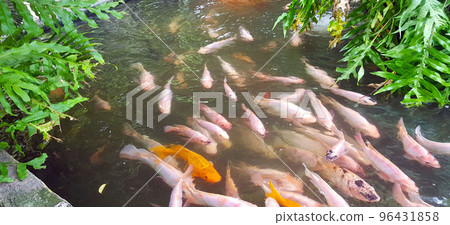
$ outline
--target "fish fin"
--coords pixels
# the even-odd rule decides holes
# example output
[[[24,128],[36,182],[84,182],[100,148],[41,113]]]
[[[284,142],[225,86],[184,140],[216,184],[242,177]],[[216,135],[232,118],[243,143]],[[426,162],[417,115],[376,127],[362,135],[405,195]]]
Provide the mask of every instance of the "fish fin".
[[[122,150],[120,152],[120,158],[128,159],[133,160],[137,160],[141,157],[142,151],[143,149],[138,149],[133,145],[129,144],[129,145],[124,146]],[[146,153],[147,151],[144,150]]]
[[[397,127],[399,130],[399,134],[398,132],[399,137],[404,136],[402,135],[407,135],[406,127],[405,126],[403,120],[402,116],[398,122]]]
[[[312,173],[307,167],[305,163],[302,163],[305,168],[305,176],[309,177],[307,178],[312,178],[313,174]]]
[[[416,140],[418,136],[421,137],[422,137],[421,128],[421,127],[422,126],[418,125],[415,130],[416,138]]]
[[[270,92],[266,92],[263,97],[263,98],[268,99],[270,98]]]
[[[354,136],[356,140],[359,144],[361,147],[364,147],[362,148],[369,147],[365,144],[360,132],[359,132]]]

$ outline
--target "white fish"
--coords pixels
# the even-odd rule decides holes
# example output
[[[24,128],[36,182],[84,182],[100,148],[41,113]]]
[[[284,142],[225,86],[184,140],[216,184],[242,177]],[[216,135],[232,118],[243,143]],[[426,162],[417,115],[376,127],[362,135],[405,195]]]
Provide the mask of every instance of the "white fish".
[[[224,85],[225,95],[231,100],[235,102],[237,102],[237,98],[236,94],[227,83],[227,79],[225,77],[224,80]]]
[[[241,25],[240,27],[239,25],[239,29],[240,35],[242,39],[243,40],[247,42],[251,42],[255,40],[254,39],[248,30]]]
[[[238,39],[236,38],[238,37],[234,36],[233,37],[212,43],[199,49],[198,52],[200,54],[207,54],[219,51],[219,50],[225,46],[232,44]]]
[[[140,86],[143,90],[148,91],[152,90],[155,86],[154,77],[151,73],[145,70],[142,64],[143,63],[138,62],[131,65],[131,67],[136,69],[140,71],[138,72],[141,72],[140,79],[139,84],[140,82]]]
[[[306,71],[314,80],[320,84],[322,88],[326,89],[333,88],[338,88],[338,86],[335,81],[335,79],[329,76],[328,75],[326,72],[311,65],[307,63],[306,59],[303,57],[302,56],[301,60],[306,66]]]
[[[307,111],[293,103],[287,101],[287,99],[280,100],[276,99],[268,99],[262,98],[258,103],[259,106],[268,113],[270,114],[291,122],[296,125],[316,123],[316,119],[311,112]]]
[[[209,120],[215,124],[219,126],[225,130],[229,130],[232,128],[232,124],[224,117],[220,114],[215,111],[206,105],[204,104],[200,104],[200,109]]]
[[[231,177],[231,171],[230,173],[231,165],[231,161],[228,161],[226,176],[225,187],[225,194],[228,196],[232,197],[239,198],[239,193],[237,188],[232,178]]]
[[[207,130],[201,126],[199,124],[197,120],[192,118],[187,118],[187,124],[195,130],[199,132],[209,139],[212,142],[206,145],[200,144],[199,148],[203,149],[205,153],[209,154],[210,155],[216,155],[218,151],[218,147],[217,149],[218,144]]]
[[[280,207],[280,206],[276,200],[270,197],[267,197],[265,200],[265,207]]]
[[[399,128],[398,138],[402,141],[406,155],[409,159],[418,161],[418,162],[427,167],[440,168],[440,165],[436,158],[426,149],[418,143],[408,134],[404,125],[403,120],[401,117],[400,119],[397,126],[398,130]]]
[[[300,204],[301,204],[302,207],[323,207],[324,205],[312,199],[308,198],[308,197],[298,193],[280,190],[279,192],[282,197],[296,202]]]
[[[378,170],[379,177],[387,181],[394,183],[400,184],[404,190],[406,190],[409,192],[418,192],[419,190],[414,181],[409,178],[406,174],[393,163],[385,157],[374,148],[368,140],[365,144],[360,134],[358,133],[355,138],[361,146],[363,151],[367,155],[367,159],[370,161],[374,168]]]
[[[173,94],[170,88],[170,85],[174,77],[172,76],[167,83],[164,88],[163,91],[161,91],[158,104],[159,106],[160,112],[164,114],[170,114],[171,110],[171,106],[172,98]]]
[[[185,172],[173,189],[171,193],[169,204],[169,207],[182,207],[183,199],[183,184],[185,179],[192,179],[191,176],[192,178],[193,165],[190,165]]]
[[[231,64],[223,60],[220,56],[216,56],[219,61],[220,61],[221,65],[223,71],[234,80],[239,79],[239,78],[241,75],[235,70]]]
[[[339,142],[332,146],[332,148],[328,150],[326,155],[325,158],[326,159],[332,161],[342,156],[346,153],[347,148],[346,147],[346,143],[343,132],[341,131],[339,131]]]
[[[333,93],[340,96],[347,98],[347,99],[360,104],[365,105],[376,105],[377,103],[374,99],[368,96],[366,96],[356,92],[345,90],[337,88],[330,88],[329,90]]]
[[[416,138],[417,142],[431,152],[437,154],[450,155],[450,143],[438,142],[429,140],[423,137],[422,133],[421,132],[421,127],[419,126],[417,126],[415,130]]]
[[[251,130],[258,134],[259,136],[264,137],[265,137],[266,133],[266,130],[263,123],[262,122],[255,114],[242,103],[241,106],[244,111],[244,113],[243,117],[246,121]]]
[[[323,95],[321,95],[321,99],[323,102],[328,104],[332,106],[337,113],[339,113],[350,126],[366,135],[370,136],[374,138],[379,138],[380,136],[378,129],[374,125],[367,121],[367,119],[360,114],[354,110],[344,106],[331,97],[327,97]]]
[[[198,124],[209,132],[214,134],[218,136],[222,139],[224,139],[229,140],[229,136],[228,133],[219,126],[213,123],[200,119],[196,119],[196,120]]]
[[[202,73],[201,83],[204,88],[208,89],[212,87],[213,81],[212,77],[211,76],[210,72],[207,68],[206,64],[205,62],[204,68],[203,75]]]
[[[189,140],[193,143],[197,143],[203,145],[207,145],[211,143],[211,140],[207,137],[201,133],[183,125],[175,125],[173,126],[165,126],[164,129],[164,133],[174,133],[180,136],[184,139]]]
[[[327,204],[331,207],[349,207],[348,203],[335,191],[317,174],[311,171],[307,168],[305,164],[303,164],[305,168],[305,175],[309,178],[310,178],[312,183],[319,189],[321,194],[326,198]]]
[[[303,183],[290,174],[290,173],[273,169],[265,168],[260,168],[253,166],[249,166],[243,163],[241,163],[238,167],[248,174],[250,175],[251,179],[250,179],[253,184],[263,187],[264,186],[268,187],[268,181],[271,180],[274,186],[277,190],[281,190],[294,192],[299,193],[303,193]]]
[[[187,185],[187,190],[190,195],[193,202],[197,204],[208,206],[217,207],[256,207],[256,205],[240,199],[223,195],[211,193],[206,192],[198,190],[193,187],[193,185]]]

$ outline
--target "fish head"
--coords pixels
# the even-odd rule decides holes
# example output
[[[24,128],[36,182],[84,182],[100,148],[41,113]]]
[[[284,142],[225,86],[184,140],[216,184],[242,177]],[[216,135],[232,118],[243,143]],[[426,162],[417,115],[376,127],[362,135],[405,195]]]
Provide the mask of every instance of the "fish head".
[[[202,138],[204,137],[200,138],[199,140],[201,143],[202,144],[207,145],[211,143],[212,141],[208,138],[206,137]]]
[[[422,161],[425,166],[435,168],[439,168],[441,167],[439,162],[437,161],[435,157],[428,152],[428,154],[422,157],[418,160]]]
[[[232,128],[232,124],[226,121],[222,121],[224,122],[219,122],[219,126],[224,129],[226,130],[230,130]]]
[[[329,149],[326,154],[325,159],[330,160],[328,161],[332,161],[336,159],[337,159],[337,154],[332,150],[334,149]]]
[[[363,201],[368,202],[378,202],[380,199],[379,195],[376,192],[373,187],[360,178],[359,179],[355,179],[348,182],[350,183],[354,183],[350,185],[349,190],[351,192],[352,196]]]
[[[220,181],[221,179],[221,175],[216,171],[212,165],[211,166],[205,169],[202,178],[206,181],[212,183],[216,183]]]
[[[369,105],[376,105],[377,103],[378,102],[374,99],[370,97],[364,97],[361,99],[364,104]]]

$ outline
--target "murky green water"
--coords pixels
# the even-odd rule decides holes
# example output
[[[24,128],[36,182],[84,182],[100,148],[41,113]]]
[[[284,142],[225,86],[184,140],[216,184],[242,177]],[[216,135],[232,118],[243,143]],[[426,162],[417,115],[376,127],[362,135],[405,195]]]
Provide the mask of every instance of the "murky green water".
[[[201,76],[205,61],[215,81],[212,91],[223,91],[222,79],[224,75],[214,55],[219,55],[240,71],[258,70],[289,40],[282,35],[280,27],[272,30],[273,23],[282,12],[282,7],[289,1],[275,1],[258,7],[244,6],[229,8],[216,1],[127,1],[127,3],[136,15],[123,5],[118,8],[129,13],[120,21],[101,22],[92,37],[96,37],[103,45],[99,47],[109,65],[102,66],[97,78],[86,92],[91,96],[100,89],[100,96],[112,104],[113,112],[97,112],[91,102],[72,110],[78,121],[64,121],[61,133],[56,136],[63,138],[64,143],[52,143],[47,148],[50,157],[45,170],[36,172],[54,191],[76,206],[122,206],[154,175],[154,171],[145,165],[119,159],[118,154],[123,146],[134,142],[122,134],[122,123],[127,121],[125,114],[127,93],[138,85],[132,81],[138,78],[138,71],[129,67],[131,63],[140,62],[156,77],[156,83],[162,87],[172,75],[181,74],[186,82],[175,81],[172,86],[174,97],[171,114],[152,129],[132,122],[133,127],[142,133],[164,144],[184,143],[173,137],[165,135],[162,131],[163,126],[178,123],[185,124],[185,118],[192,115],[192,91],[204,91],[196,75]],[[437,169],[426,168],[415,162],[404,159],[401,142],[396,139],[397,129],[395,125],[402,116],[411,135],[416,125],[421,125],[425,137],[439,141],[450,141],[449,111],[433,108],[407,109],[398,104],[399,100],[380,95],[375,97],[379,104],[375,106],[358,106],[341,98],[335,97],[341,102],[355,109],[378,127],[382,137],[378,140],[371,140],[374,146],[397,165],[416,182],[425,201],[437,206],[447,206],[450,193],[449,156],[436,156],[443,168]],[[325,21],[306,34],[300,47],[293,47],[287,44],[261,71],[276,76],[299,76],[307,81],[306,87],[318,93],[326,93],[313,81],[306,74],[300,59],[303,55],[314,65],[326,71],[332,76],[338,76],[335,70],[341,55],[336,49],[328,50],[328,35]],[[230,132],[233,148],[221,151],[215,156],[206,156],[224,177],[227,160],[289,171],[278,159],[270,159],[255,153],[247,138],[234,127]],[[219,39],[229,37],[238,32],[239,25],[244,25],[256,39],[252,43],[239,42],[214,54],[200,55],[194,53],[201,47],[214,41],[202,26],[211,22],[220,35]],[[161,179],[152,179],[127,206],[167,206],[171,190]],[[380,180],[369,167],[365,169],[369,176],[366,180],[374,187],[383,200],[371,204],[347,198],[352,206],[397,206],[391,195],[391,184]],[[232,175],[243,198],[259,205],[263,204],[263,193],[261,189],[250,184],[248,177],[232,170]],[[193,71],[163,59],[171,53],[167,46],[178,54],[183,54],[186,62]],[[198,188],[217,193],[224,193],[224,180],[212,185],[198,181]],[[373,90],[362,85],[357,87],[353,81],[339,83],[342,88],[368,94]],[[259,91],[290,91],[294,89],[275,86],[266,87],[259,85],[246,89],[255,94]],[[245,53],[257,63],[253,68],[231,57],[234,52]],[[103,146],[107,146],[101,162],[94,164],[90,162],[90,156]],[[176,33],[170,33],[169,24],[174,21],[180,26]],[[275,42],[277,47],[269,51],[261,49],[270,42]],[[298,163],[287,162],[294,171],[301,171]],[[268,128],[277,121],[269,118],[264,120]],[[98,194],[98,188],[107,182],[103,194]],[[379,81],[366,78],[360,84]],[[208,19],[211,15],[217,23]],[[307,195],[313,198],[312,194],[306,190]],[[235,126],[239,120],[232,120]],[[243,112],[238,110],[238,117]],[[155,36],[150,29],[160,37]]]

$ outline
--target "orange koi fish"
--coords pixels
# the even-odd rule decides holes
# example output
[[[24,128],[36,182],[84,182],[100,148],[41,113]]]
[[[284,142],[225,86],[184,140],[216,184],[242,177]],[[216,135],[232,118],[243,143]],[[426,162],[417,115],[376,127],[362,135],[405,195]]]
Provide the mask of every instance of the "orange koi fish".
[[[203,179],[208,182],[215,183],[221,181],[221,176],[216,170],[211,163],[202,156],[185,148],[181,145],[170,145],[168,146],[159,146],[151,148],[150,147],[150,151],[154,152],[159,158],[164,158],[168,155],[175,155],[185,160],[188,164],[193,165],[193,174],[192,172],[193,177],[199,177]]]
[[[288,207],[300,207],[302,206],[298,203],[288,199],[283,198],[280,194],[274,187],[270,179],[269,182],[270,188],[272,192],[267,194],[266,193],[266,197],[270,197],[276,200],[281,206]]]

